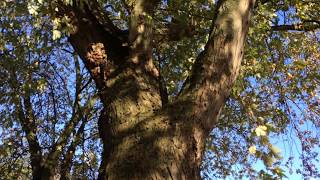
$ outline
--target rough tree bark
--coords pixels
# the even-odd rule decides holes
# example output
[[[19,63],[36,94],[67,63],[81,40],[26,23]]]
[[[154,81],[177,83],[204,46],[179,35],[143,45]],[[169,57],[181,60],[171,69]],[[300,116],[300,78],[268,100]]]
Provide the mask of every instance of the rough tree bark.
[[[58,15],[68,15],[76,28],[70,35],[69,41],[80,56],[95,82],[104,108],[99,120],[99,130],[103,145],[102,161],[99,172],[99,179],[200,179],[200,166],[204,150],[205,140],[217,121],[220,111],[229,95],[230,90],[237,76],[243,54],[243,47],[249,24],[250,14],[254,6],[255,0],[222,0],[218,1],[209,38],[204,50],[198,57],[194,65],[192,74],[185,83],[184,88],[177,99],[171,103],[162,106],[159,84],[159,73],[153,64],[152,53],[153,22],[151,17],[160,0],[136,0],[129,4],[132,8],[129,27],[129,31],[122,31],[116,27],[95,1],[90,1],[80,8],[77,4],[59,6]]]

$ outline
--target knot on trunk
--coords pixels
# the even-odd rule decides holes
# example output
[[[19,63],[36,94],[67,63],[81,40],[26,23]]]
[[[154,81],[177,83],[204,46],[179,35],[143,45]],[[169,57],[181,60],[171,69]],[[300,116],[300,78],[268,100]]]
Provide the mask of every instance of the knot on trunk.
[[[87,58],[92,65],[94,66],[98,66],[102,64],[105,64],[107,59],[106,50],[105,52],[104,44],[102,43],[93,43],[88,47]]]
[[[93,75],[93,76],[97,76],[103,72],[105,67],[104,67],[107,62],[107,56],[104,45],[103,43],[93,43],[88,46],[87,54],[86,58],[88,61],[88,63],[87,63],[90,70]]]

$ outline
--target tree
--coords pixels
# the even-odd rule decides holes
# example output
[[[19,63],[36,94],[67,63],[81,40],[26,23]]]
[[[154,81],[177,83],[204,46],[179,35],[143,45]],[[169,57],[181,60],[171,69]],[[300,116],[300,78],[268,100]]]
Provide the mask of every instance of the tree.
[[[296,45],[281,31],[308,32],[319,28],[318,13],[309,8],[320,9],[320,4],[316,2],[281,1],[263,0],[256,3],[254,0],[180,1],[137,0],[133,1],[70,1],[58,0],[56,1],[30,1],[27,6],[29,13],[40,22],[51,17],[53,22],[52,39],[57,42],[65,34],[76,53],[80,56],[95,85],[103,107],[98,122],[99,134],[103,144],[103,150],[99,172],[99,179],[200,179],[201,164],[207,148],[219,158],[223,158],[235,141],[223,135],[222,132],[233,132],[243,138],[243,147],[256,157],[262,159],[272,173],[280,177],[284,174],[273,159],[279,159],[279,150],[270,141],[266,134],[283,132],[295,117],[292,106],[299,101],[309,105],[316,103],[315,94],[319,92],[318,86],[311,83],[319,81],[316,66],[308,66],[317,59],[315,53],[320,47],[312,40],[303,56],[308,60],[301,60],[294,58],[302,55]],[[37,163],[33,163],[32,148],[37,147],[28,140],[34,179],[41,179],[37,174],[40,170],[34,170]],[[306,114],[315,115],[315,119],[309,121],[319,128],[318,108],[311,108]],[[218,159],[220,174],[226,175],[230,173],[226,169],[229,165]],[[58,164],[57,160],[48,167],[48,171],[42,178],[55,176],[53,167]],[[295,35],[300,39],[316,39],[318,35],[302,33]],[[254,6],[258,12],[253,18],[254,30],[248,31]],[[315,139],[303,148],[308,151],[318,143]],[[275,18],[281,11],[289,17],[289,25],[285,22],[287,18]],[[305,82],[298,81],[290,82],[295,74],[300,75]],[[245,164],[246,155],[238,156],[233,153],[228,158],[240,157],[245,160],[238,161]],[[241,72],[239,67],[244,56],[245,58]],[[260,172],[261,176],[271,177],[265,172]],[[310,176],[314,176],[314,170],[309,168]],[[301,132],[294,122],[291,126]],[[66,136],[60,136],[63,142],[67,141]],[[253,48],[243,48],[246,41],[248,46]],[[11,5],[16,3],[9,1],[4,2]],[[298,92],[297,85],[304,88]],[[229,98],[226,109],[222,109]],[[236,82],[239,71],[241,78]],[[265,86],[274,83],[274,87]],[[275,102],[280,102],[275,105],[269,105]],[[293,13],[292,6],[297,11]],[[218,117],[223,113],[223,119]],[[237,153],[237,147],[232,151]],[[21,1],[22,6],[27,4]],[[281,46],[286,43],[290,45]]]
[[[1,5],[1,10],[4,14],[0,22],[1,30],[1,39],[4,43],[0,45],[0,72],[1,78],[0,87],[1,147],[1,168],[0,173],[2,178],[7,179],[17,178],[30,179],[30,175],[35,179],[59,177],[68,179],[76,151],[84,140],[87,136],[94,136],[95,130],[89,133],[85,132],[85,128],[95,117],[99,108],[96,104],[97,97],[93,93],[91,80],[81,68],[78,56],[73,53],[70,60],[66,52],[55,48],[56,44],[62,48],[71,49],[62,44],[53,42],[52,40],[46,41],[47,33],[43,33],[48,23],[43,22],[41,26],[34,26],[37,22],[29,16],[15,17],[16,9],[28,13],[27,9],[22,10],[28,4],[8,2],[5,7]],[[70,83],[66,80],[65,76],[71,76]]]
[[[130,3],[131,8],[128,35],[115,26],[106,16],[102,16],[97,3],[89,2],[81,8],[77,4],[67,5],[58,4],[57,15],[69,15],[73,25],[74,31],[70,33],[70,41],[74,48],[79,54],[95,82],[104,108],[99,120],[99,131],[103,144],[104,151],[99,172],[99,179],[124,179],[128,178],[139,179],[200,179],[200,167],[204,150],[205,140],[218,118],[219,113],[229,95],[233,83],[238,73],[239,67],[243,54],[243,46],[249,23],[249,18],[255,2],[243,0],[220,2],[214,13],[214,22],[205,49],[198,57],[193,68],[193,72],[176,100],[168,104],[163,104],[162,100],[167,97],[161,96],[159,85],[159,73],[152,59],[152,36],[153,32],[152,17],[155,9],[161,1],[140,1]]]

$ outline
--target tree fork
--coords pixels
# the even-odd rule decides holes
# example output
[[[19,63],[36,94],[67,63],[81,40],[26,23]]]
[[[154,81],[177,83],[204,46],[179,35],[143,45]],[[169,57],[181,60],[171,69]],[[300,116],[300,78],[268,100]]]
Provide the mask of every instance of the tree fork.
[[[104,109],[99,120],[99,133],[104,145],[104,151],[102,157],[102,161],[99,172],[99,179],[200,179],[200,166],[204,150],[205,140],[219,117],[219,113],[227,98],[238,73],[243,54],[243,47],[249,24],[250,14],[254,6],[255,0],[219,0],[214,15],[212,29],[204,51],[198,57],[193,68],[193,72],[179,97],[173,102],[161,107],[161,101],[157,71],[154,67],[152,57],[152,13],[158,2],[157,0],[151,1],[137,0],[133,5],[128,40],[128,47],[123,46],[120,38],[114,38],[114,32],[104,30],[99,22],[94,18],[89,18],[89,22],[82,22],[84,17],[91,17],[89,8],[82,10],[73,8],[73,17],[78,30],[71,34],[70,41],[74,48],[80,55],[96,83]],[[100,60],[111,62],[111,67],[101,66]],[[108,21],[107,26],[114,27]],[[101,76],[101,72],[109,72],[106,74]]]

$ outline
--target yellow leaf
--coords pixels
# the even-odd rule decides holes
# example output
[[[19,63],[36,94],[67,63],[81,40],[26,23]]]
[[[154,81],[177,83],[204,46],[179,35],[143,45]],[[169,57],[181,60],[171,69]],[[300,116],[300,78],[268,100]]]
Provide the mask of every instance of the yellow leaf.
[[[37,5],[28,3],[28,7],[27,5],[28,10],[31,15],[37,15],[38,14],[37,10],[39,9],[39,5],[38,7]]]
[[[58,30],[53,30],[53,37],[52,35],[53,40],[59,39],[61,36],[61,32]]]
[[[287,77],[289,80],[293,78],[293,75],[292,74],[288,72],[287,75]]]
[[[251,154],[255,154],[256,152],[256,146],[254,145],[250,147],[249,148],[249,153]]]
[[[275,146],[271,146],[270,148],[273,153],[276,154],[280,153],[281,152],[281,148],[280,150],[279,148]]]
[[[280,152],[281,154],[281,149],[278,148],[278,147],[271,145],[269,148],[274,155],[277,159],[281,159]]]
[[[264,118],[263,117],[259,117],[256,119],[260,122],[263,122],[264,120]]]
[[[37,89],[38,90],[41,92],[44,92],[42,91],[46,90],[47,86],[46,82],[42,80],[38,82]]]
[[[257,136],[266,136],[267,134],[266,129],[267,131],[267,127],[265,126],[259,125],[261,126],[258,126],[255,130]]]

